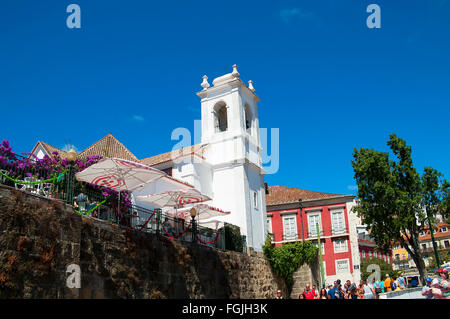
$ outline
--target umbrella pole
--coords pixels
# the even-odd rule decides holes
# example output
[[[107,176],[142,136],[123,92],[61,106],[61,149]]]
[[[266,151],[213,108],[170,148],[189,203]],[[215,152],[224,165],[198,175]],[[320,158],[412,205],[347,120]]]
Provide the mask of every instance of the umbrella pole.
[[[120,191],[119,189],[118,196],[118,224],[120,224]]]
[[[176,226],[177,234],[179,234],[178,223],[179,225],[178,220],[178,214],[177,210],[178,206],[175,206],[176,213],[175,214],[175,218]]]

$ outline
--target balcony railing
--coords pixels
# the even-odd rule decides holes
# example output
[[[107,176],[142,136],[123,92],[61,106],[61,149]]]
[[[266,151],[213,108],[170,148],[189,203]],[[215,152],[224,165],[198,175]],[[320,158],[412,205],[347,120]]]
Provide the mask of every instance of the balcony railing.
[[[83,193],[87,196],[83,204],[74,206],[74,211],[86,218],[91,218],[117,224],[121,227],[148,233],[153,233],[184,241],[192,242],[217,248],[225,249],[225,226],[211,226],[219,229],[201,226],[197,222],[193,223],[189,220],[178,219],[165,215],[159,210],[150,210],[129,204],[118,207],[117,198],[110,194],[105,195],[104,190],[95,188],[88,184],[76,181],[73,170],[70,168],[59,174],[51,168],[44,167],[38,162],[15,153],[6,157],[0,155],[0,184],[12,187],[25,192],[53,199],[64,201],[68,204],[73,205],[77,202],[76,195]],[[244,250],[246,249],[246,240],[244,235],[242,239]]]
[[[399,258],[393,258],[392,262],[396,264],[407,264],[411,259],[412,258],[408,256],[408,257],[403,259]]]
[[[298,234],[283,234],[282,239],[284,241],[295,241],[299,239],[300,239]]]
[[[332,227],[331,232],[332,235],[339,235],[348,234],[349,232],[348,227],[346,226],[342,227]]]
[[[421,248],[421,251],[424,253],[434,253],[434,248],[426,247],[428,248]],[[450,250],[450,247],[446,247],[438,246],[437,249],[439,251],[446,251]]]
[[[316,230],[313,231],[311,230],[309,231],[308,232],[308,238],[317,238],[319,234],[322,238],[324,235],[324,234],[323,230],[320,230],[318,234]]]

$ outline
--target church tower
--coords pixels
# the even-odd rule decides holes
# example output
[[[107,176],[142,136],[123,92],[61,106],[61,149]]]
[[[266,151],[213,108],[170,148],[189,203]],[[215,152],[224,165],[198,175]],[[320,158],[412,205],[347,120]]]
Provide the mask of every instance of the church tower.
[[[201,108],[202,144],[208,144],[205,156],[211,167],[212,179],[213,204],[232,213],[222,220],[241,227],[241,234],[246,236],[247,246],[253,248],[257,251],[261,251],[265,240],[266,232],[266,207],[265,198],[264,175],[262,164],[260,135],[257,104],[260,100],[254,92],[252,80],[248,82],[248,86],[241,80],[236,65],[233,65],[233,71],[229,73],[214,79],[211,87],[207,80],[207,76],[203,76],[203,90],[197,93],[201,100]]]

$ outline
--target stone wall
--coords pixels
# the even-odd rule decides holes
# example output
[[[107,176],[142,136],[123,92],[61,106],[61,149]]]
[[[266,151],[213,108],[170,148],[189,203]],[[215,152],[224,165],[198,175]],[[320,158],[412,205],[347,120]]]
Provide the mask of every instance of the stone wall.
[[[217,298],[274,298],[278,289],[282,289],[286,297],[286,288],[283,282],[274,276],[267,260],[257,253],[244,254],[216,249],[196,244],[184,243],[161,236],[122,229],[114,224],[82,217],[74,213],[72,207],[60,202],[25,193],[5,186],[0,185],[0,298]],[[66,270],[69,264],[78,264],[81,269],[81,289],[66,288],[67,275]]]
[[[306,284],[315,285],[319,291],[321,287],[320,284],[320,271],[319,262],[317,262],[312,265],[304,265],[299,268],[293,275],[293,279],[294,283],[291,291],[290,298],[294,299],[298,299],[300,294],[305,290]]]

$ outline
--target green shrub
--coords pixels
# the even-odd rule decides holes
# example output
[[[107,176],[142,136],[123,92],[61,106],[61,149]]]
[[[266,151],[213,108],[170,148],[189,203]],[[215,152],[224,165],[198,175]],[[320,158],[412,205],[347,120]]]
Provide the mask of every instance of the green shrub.
[[[237,226],[231,224],[225,223],[224,227],[225,231],[225,249],[228,250],[239,252],[244,252],[244,245],[246,245],[240,232],[240,228]]]
[[[389,274],[391,278],[392,277],[398,277],[400,273],[401,272],[393,270],[392,265],[385,261],[377,258],[363,258],[361,262],[361,280],[366,281],[367,279],[372,273],[367,271],[367,267],[372,264],[375,264],[380,266],[380,272],[381,270],[380,279],[383,280],[385,279],[386,274]]]
[[[293,274],[298,268],[304,264],[312,264],[318,256],[318,248],[311,242],[298,242],[285,244],[277,247],[272,246],[270,234],[269,234],[263,247],[264,256],[269,260],[275,274],[284,280],[290,292],[293,285]]]

